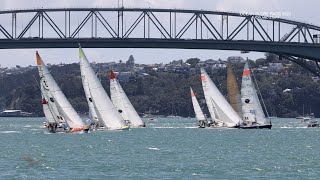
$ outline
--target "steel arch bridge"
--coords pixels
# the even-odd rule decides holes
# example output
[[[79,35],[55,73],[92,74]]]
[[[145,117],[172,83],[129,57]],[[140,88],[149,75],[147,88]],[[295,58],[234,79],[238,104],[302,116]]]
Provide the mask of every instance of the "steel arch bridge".
[[[273,53],[286,58],[303,66],[319,76],[320,48],[320,26],[281,18],[269,17],[246,13],[238,13],[200,10],[166,9],[134,8],[66,8],[64,9],[40,9],[0,11],[0,49],[31,48],[76,48],[80,42],[83,47],[94,48],[164,48],[197,49],[236,50],[245,52],[252,51]],[[313,60],[317,66],[317,70],[303,59]]]

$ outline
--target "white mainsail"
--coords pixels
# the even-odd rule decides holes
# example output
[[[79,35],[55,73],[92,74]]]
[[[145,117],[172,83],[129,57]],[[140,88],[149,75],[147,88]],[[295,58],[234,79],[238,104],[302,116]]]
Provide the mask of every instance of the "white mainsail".
[[[256,122],[260,124],[266,124],[267,120],[263,111],[261,104],[257,95],[256,89],[254,85],[251,77],[251,73],[249,65],[249,62],[247,61],[244,67],[243,75],[242,75],[241,96],[242,107],[243,117],[243,121],[248,122]]]
[[[38,70],[40,78],[40,87],[42,98],[42,103],[44,114],[48,123],[59,123],[60,115],[59,117],[58,112],[56,108],[55,109],[55,105],[53,102],[49,101],[48,91],[49,91],[46,81],[45,76],[43,76],[42,64],[38,65]]]
[[[227,126],[231,127],[236,125],[240,123],[241,119],[224,97],[215,85],[206,72],[202,67],[201,72],[201,76],[202,84],[206,101],[211,117],[213,121],[221,121]]]
[[[58,110],[56,103],[52,94],[50,91],[48,83],[46,77],[46,75],[44,75],[43,67],[45,67],[41,64],[43,64],[40,58],[40,56],[39,55],[39,59],[37,55],[37,60],[38,68],[40,79],[40,88],[42,93],[43,99],[43,107],[44,113],[47,119],[50,119],[52,115],[52,117],[56,123],[63,123],[67,122],[63,119]]]
[[[91,93],[92,101],[97,114],[98,119],[102,121],[104,126],[109,129],[126,129],[129,128],[127,127],[124,120],[118,112],[114,105],[112,103],[109,97],[105,91],[101,83],[96,76],[81,47],[79,47],[79,58],[83,68],[81,68],[82,74],[85,74],[85,77],[87,81],[89,89]]]
[[[48,99],[45,95],[44,89],[42,85],[41,84],[40,90],[41,88],[42,99],[42,103],[44,114],[48,123],[57,123],[50,109],[49,110]]]
[[[207,119],[205,117],[198,102],[194,92],[193,91],[191,87],[190,87],[192,102],[194,110],[196,117],[196,119],[199,121],[203,121]]]
[[[120,113],[124,120],[126,120],[130,121],[130,126],[136,127],[140,127],[145,126],[143,121],[141,119],[130,101],[125,93],[123,89],[117,80],[113,71],[111,71],[110,74],[110,89],[111,99],[113,103],[118,110],[119,114]]]
[[[80,117],[74,109],[61,90],[55,81],[39,55],[38,52],[36,54],[38,67],[41,67],[42,73],[42,77],[40,77],[45,79],[46,80],[42,82],[44,82],[49,94],[53,96],[48,99],[55,104],[57,109],[57,113],[59,117],[59,119],[64,120],[66,121],[69,127],[73,129],[73,131],[83,130],[87,128]]]
[[[92,97],[89,86],[86,76],[85,72],[86,72],[84,68],[83,61],[80,61],[80,65],[82,81],[83,86],[86,98],[89,108],[89,118],[94,121],[97,122],[101,122],[99,123],[104,124],[98,117],[95,107],[93,102]]]
[[[128,113],[127,115],[126,107],[124,105],[124,98],[121,93],[120,90],[119,84],[118,83],[112,70],[110,73],[110,96],[112,101],[114,105],[118,110],[119,114],[120,113],[124,120],[129,120]]]

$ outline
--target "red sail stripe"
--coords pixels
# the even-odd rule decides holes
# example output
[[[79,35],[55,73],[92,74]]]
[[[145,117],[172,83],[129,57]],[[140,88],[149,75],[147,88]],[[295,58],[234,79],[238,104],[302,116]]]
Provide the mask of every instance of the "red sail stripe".
[[[37,51],[36,52],[37,65],[41,65],[42,64],[40,55],[39,55]]]
[[[250,70],[244,70],[243,75],[244,76],[250,75]]]
[[[110,74],[110,78],[111,80],[115,79],[115,75],[113,71],[111,70]]]

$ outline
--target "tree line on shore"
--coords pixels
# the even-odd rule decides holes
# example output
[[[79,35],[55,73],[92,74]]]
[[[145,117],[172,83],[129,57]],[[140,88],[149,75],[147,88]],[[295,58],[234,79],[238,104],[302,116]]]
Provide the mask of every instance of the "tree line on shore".
[[[196,93],[198,99],[206,114],[208,113],[204,100],[203,89],[202,91],[199,68],[187,73],[179,73],[159,72],[151,70],[147,70],[148,76],[138,77],[133,81],[122,83],[121,84],[133,105],[140,114],[171,115],[176,115],[186,117],[194,117],[194,113],[191,100],[189,88],[191,86]],[[311,78],[312,74],[298,65],[292,64],[287,69],[285,74],[281,74],[276,75],[261,71],[255,71],[256,78],[262,95],[270,116],[287,117],[295,117],[303,114],[302,107],[305,106],[305,113],[313,112],[318,118],[320,115],[320,82],[314,82]],[[43,115],[41,100],[41,95],[38,83],[39,79],[38,73],[36,67],[32,70],[22,73],[8,75],[4,74],[0,75],[0,108],[5,109],[20,109],[26,112],[31,112],[40,116]],[[88,106],[86,102],[81,80],[79,65],[75,63],[62,66],[54,65],[49,68],[53,76],[66,96],[74,107],[79,113],[86,114],[88,110]],[[219,68],[212,70],[208,70],[208,73],[221,92],[227,97],[226,82],[226,68]],[[250,63],[254,69],[273,61],[280,61],[267,56],[267,58]],[[101,74],[101,81],[105,89],[109,94],[109,73],[106,71]],[[238,81],[239,87],[241,84],[241,76],[243,68],[243,63],[233,64]],[[288,92],[283,90],[289,89]]]

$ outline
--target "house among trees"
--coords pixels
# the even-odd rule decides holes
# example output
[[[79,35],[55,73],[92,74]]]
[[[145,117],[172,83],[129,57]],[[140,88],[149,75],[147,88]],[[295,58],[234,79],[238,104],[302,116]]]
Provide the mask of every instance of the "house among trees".
[[[270,73],[271,72],[278,73],[284,69],[284,65],[283,67],[282,63],[269,63],[268,69]]]
[[[168,72],[181,73],[186,73],[190,72],[190,65],[191,67],[190,63],[186,63],[182,61],[184,60],[175,60],[171,62],[165,66],[164,71]]]
[[[230,63],[243,63],[246,61],[240,56],[231,56],[227,58],[227,62]]]
[[[222,61],[220,58],[217,62],[216,60],[216,63],[212,65],[212,69],[217,69],[226,68],[227,66],[227,62],[226,61]]]

